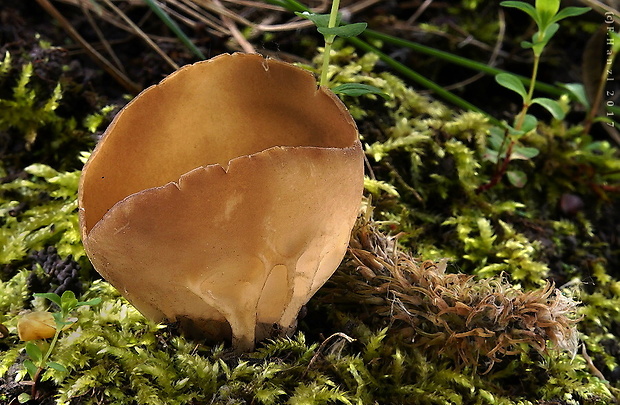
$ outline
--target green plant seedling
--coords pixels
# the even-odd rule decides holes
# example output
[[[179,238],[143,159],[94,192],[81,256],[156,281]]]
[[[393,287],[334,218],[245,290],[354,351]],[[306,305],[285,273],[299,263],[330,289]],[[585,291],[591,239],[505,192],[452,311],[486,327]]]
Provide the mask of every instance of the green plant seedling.
[[[49,345],[46,350],[42,350],[41,346],[29,340],[24,347],[29,358],[25,360],[23,364],[28,374],[33,381],[31,394],[23,393],[18,397],[19,403],[24,403],[36,397],[37,389],[37,383],[39,382],[44,371],[48,368],[63,372],[68,370],[62,364],[48,360],[54,349],[63,330],[76,321],[70,319],[70,314],[77,308],[81,306],[92,306],[100,303],[102,299],[98,298],[86,301],[78,301],[72,291],[66,291],[60,296],[54,293],[36,293],[34,296],[48,299],[59,307],[59,311],[52,314],[54,321],[56,331]]]
[[[534,20],[538,29],[532,36],[532,41],[522,41],[521,46],[527,49],[532,49],[534,56],[532,75],[528,91],[516,76],[509,73],[501,73],[496,76],[496,81],[501,85],[519,94],[523,101],[523,107],[516,119],[514,126],[515,131],[521,131],[527,115],[528,109],[534,104],[538,104],[546,109],[557,119],[563,119],[564,112],[558,102],[549,98],[533,97],[541,55],[544,49],[559,28],[558,22],[566,18],[580,15],[590,11],[589,7],[568,7],[560,10],[560,0],[536,0],[535,6],[521,1],[504,1],[500,3],[502,6],[516,8],[525,12]]]
[[[525,12],[533,19],[537,26],[537,30],[533,35],[531,41],[522,41],[521,46],[526,49],[532,49],[534,56],[531,80],[527,89],[519,77],[510,73],[499,73],[494,77],[498,84],[518,94],[522,100],[522,107],[513,124],[503,128],[496,127],[491,130],[489,141],[489,146],[484,156],[486,160],[496,164],[497,169],[490,181],[479,188],[478,192],[486,190],[497,184],[504,174],[513,186],[522,187],[526,184],[527,178],[524,172],[516,170],[509,170],[508,166],[511,161],[517,159],[528,160],[538,155],[539,151],[534,148],[529,148],[519,144],[519,139],[537,128],[538,121],[536,117],[528,113],[530,107],[535,104],[542,106],[556,119],[560,120],[564,118],[565,112],[559,102],[549,98],[533,96],[536,83],[541,54],[551,39],[559,29],[559,21],[566,18],[583,14],[591,9],[587,7],[568,7],[560,10],[560,0],[536,0],[535,6],[521,1],[502,1],[501,6],[516,8]]]
[[[313,22],[317,26],[317,31],[324,36],[325,43],[321,75],[319,84],[322,86],[327,86],[327,76],[330,59],[331,48],[336,37],[354,37],[360,35],[367,27],[366,23],[341,24],[341,17],[338,11],[340,0],[333,0],[330,14],[319,14],[311,13],[307,11],[294,13],[299,16],[307,19]],[[331,89],[334,93],[352,96],[358,96],[366,94],[376,94],[388,100],[389,96],[376,87],[369,85],[358,83],[347,83],[335,87]]]
[[[516,187],[523,187],[527,181],[527,176],[523,171],[511,169],[508,169],[509,163],[514,160],[528,160],[533,158],[539,154],[538,148],[522,146],[514,140],[508,141],[510,135],[506,137],[506,131],[498,127],[491,127],[488,140],[488,146],[483,157],[486,160],[496,164],[498,168],[494,177],[478,191],[482,191],[496,185],[504,174],[512,185]],[[528,126],[531,126],[531,120],[529,120]]]

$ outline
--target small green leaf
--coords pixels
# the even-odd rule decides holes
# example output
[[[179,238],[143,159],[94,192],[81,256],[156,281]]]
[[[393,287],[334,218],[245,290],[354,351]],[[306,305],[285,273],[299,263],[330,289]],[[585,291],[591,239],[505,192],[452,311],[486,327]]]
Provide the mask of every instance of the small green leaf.
[[[527,133],[533,130],[535,130],[538,124],[538,121],[536,117],[532,115],[528,114],[527,113],[523,121],[523,123],[521,129],[524,133]]]
[[[32,294],[36,297],[40,297],[45,298],[51,301],[61,307],[61,297],[54,293],[34,293],[36,294]]]
[[[536,129],[538,121],[537,121],[536,117],[529,114],[526,115],[522,122],[520,129],[518,130],[514,127],[509,127],[508,129],[509,133],[512,137],[519,138],[524,135],[525,135],[531,131]],[[519,120],[519,115],[515,119],[515,127]]]
[[[27,393],[20,393],[17,398],[19,403],[22,404],[24,404],[31,400],[31,395]]]
[[[524,187],[527,182],[527,176],[523,171],[515,170],[510,170],[506,172],[506,175],[510,183],[514,186],[518,188],[520,188]]]
[[[485,160],[490,162],[494,164],[498,164],[500,152],[496,150],[490,148],[486,148],[486,150],[482,157]]]
[[[527,3],[520,1],[502,1],[500,4],[501,6],[506,7],[516,8],[527,13],[532,19],[538,23],[538,14],[536,9],[531,5]]]
[[[616,53],[620,52],[620,33],[616,32],[609,32],[610,38],[611,36],[612,48],[612,53],[616,54]]]
[[[70,290],[65,290],[67,291],[64,291],[61,297],[61,302],[67,302],[75,300],[77,301],[74,292]]]
[[[537,12],[539,20],[539,29],[543,29],[547,27],[552,21],[553,17],[558,13],[560,5],[560,0],[535,0],[535,8]]]
[[[30,360],[24,360],[23,365],[31,379],[35,378],[38,371],[38,367]]]
[[[12,64],[10,51],[9,53],[8,49],[7,51],[5,51],[4,59],[0,62],[0,77],[2,77],[6,75],[11,69]]]
[[[565,84],[561,84],[560,86],[565,88],[573,97],[575,99],[580,103],[589,109],[590,105],[585,91],[585,86],[580,83],[569,83]]]
[[[35,164],[30,165],[24,169],[28,173],[35,176],[40,177],[47,179],[57,176],[59,173],[55,170],[49,166],[42,164],[35,163]]]
[[[331,89],[334,93],[338,94],[342,94],[355,97],[368,94],[375,94],[380,96],[387,100],[392,99],[389,95],[383,92],[377,87],[365,84],[357,83],[346,83],[335,87]]]
[[[545,47],[557,29],[557,24],[551,24],[546,31],[539,31],[535,33],[532,37],[533,43],[532,41],[531,48],[536,56],[540,56],[544,50]]]
[[[540,14],[545,13],[552,15],[556,15],[559,10],[560,6],[560,0],[535,0],[535,7],[536,11]]]
[[[521,47],[525,49],[529,49],[534,47],[534,44],[532,42],[528,41],[522,41],[520,44]]]
[[[52,315],[54,319],[56,328],[58,330],[62,330],[65,326],[73,324],[75,322],[67,321],[61,312],[56,312],[52,314]]]
[[[534,157],[538,155],[540,152],[538,149],[533,147],[515,146],[511,155],[511,160],[529,160]]]
[[[64,372],[68,371],[65,366],[61,364],[56,362],[49,361],[45,364],[49,367],[55,370],[59,371]]]
[[[557,32],[559,29],[559,24],[553,23],[546,27],[544,31],[540,32],[536,33],[533,37],[534,44],[537,46],[544,47]]]
[[[366,29],[367,25],[366,23],[356,23],[333,27],[318,27],[317,29],[321,34],[325,35],[331,35],[343,37],[354,37],[362,33]]]
[[[567,18],[581,15],[586,13],[592,9],[589,7],[567,7],[558,12],[552,20],[552,22],[557,22],[563,19]]]
[[[306,12],[294,12],[298,16],[307,19],[311,21],[319,28],[327,28],[329,24],[330,14],[319,14],[311,13],[304,11]],[[340,20],[340,16],[339,14],[336,20],[336,25],[339,25]]]
[[[77,307],[78,301],[75,296],[75,295],[72,290],[68,290],[63,293],[63,294],[61,298],[61,308],[63,312],[65,315]]]
[[[82,302],[78,302],[76,306],[91,306],[98,305],[100,302],[101,304],[101,298],[99,297],[86,301]]]
[[[365,175],[364,180],[364,188],[375,196],[379,196],[383,192],[396,197],[399,197],[399,194],[396,188],[392,184],[374,179],[372,179]]]
[[[600,116],[593,118],[593,122],[601,122],[610,124],[613,128],[615,126],[614,122],[611,118]]]
[[[40,363],[43,357],[43,354],[39,346],[32,342],[27,342],[25,346],[25,348],[26,352],[32,361],[36,363]]]
[[[496,82],[504,87],[514,91],[520,95],[524,100],[527,96],[527,92],[523,83],[519,79],[519,78],[514,75],[507,73],[500,73],[495,76]]]
[[[501,128],[497,127],[490,128],[488,140],[490,146],[495,150],[499,150],[502,146],[506,147],[506,135],[505,131]]]
[[[557,101],[547,98],[536,98],[532,100],[532,104],[538,104],[542,106],[546,109],[552,114],[555,119],[561,120],[565,117],[565,112]]]

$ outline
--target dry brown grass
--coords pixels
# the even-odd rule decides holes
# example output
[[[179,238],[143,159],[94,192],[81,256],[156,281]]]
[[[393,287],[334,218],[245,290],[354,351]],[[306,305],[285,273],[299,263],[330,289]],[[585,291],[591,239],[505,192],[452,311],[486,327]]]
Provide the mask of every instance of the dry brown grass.
[[[329,290],[330,301],[345,305],[359,306],[356,313],[366,314],[366,320],[389,326],[394,334],[439,355],[453,359],[458,366],[485,367],[483,373],[490,371],[494,364],[506,357],[533,349],[545,354],[550,347],[575,353],[578,345],[578,333],[576,327],[579,317],[577,313],[578,302],[566,295],[551,283],[537,290],[523,291],[509,283],[507,275],[493,278],[479,279],[469,275],[447,273],[447,260],[420,262],[407,253],[399,250],[395,239],[383,235],[371,220],[361,219],[354,230],[349,251],[348,262],[332,279],[337,288]],[[367,310],[359,311],[360,304]]]

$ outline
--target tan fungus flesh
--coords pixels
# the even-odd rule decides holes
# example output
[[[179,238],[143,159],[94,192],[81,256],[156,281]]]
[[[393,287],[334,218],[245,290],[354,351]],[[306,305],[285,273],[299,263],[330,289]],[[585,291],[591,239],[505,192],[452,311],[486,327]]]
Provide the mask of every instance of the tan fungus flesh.
[[[254,55],[225,55],[182,68],[157,85],[147,89],[118,114],[84,168],[79,191],[80,216],[84,246],[95,268],[144,314],[155,320],[179,321],[184,331],[217,339],[233,338],[233,344],[242,351],[253,347],[255,339],[267,337],[273,324],[286,331],[293,329],[298,311],[331,275],[343,257],[360,202],[363,185],[363,154],[354,122],[340,101],[329,91],[316,87],[314,77],[295,66]]]

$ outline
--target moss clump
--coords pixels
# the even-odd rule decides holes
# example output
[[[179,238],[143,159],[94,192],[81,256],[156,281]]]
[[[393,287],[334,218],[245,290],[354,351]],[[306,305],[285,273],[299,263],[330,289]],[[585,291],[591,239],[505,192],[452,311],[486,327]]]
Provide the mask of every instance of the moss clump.
[[[248,403],[271,404],[278,403],[301,404],[407,403],[412,399],[421,404],[475,403],[484,404],[512,404],[515,394],[506,389],[518,389],[505,381],[512,375],[529,370],[523,382],[533,384],[521,404],[535,404],[537,399],[553,399],[558,393],[586,404],[609,398],[605,385],[588,374],[585,362],[571,361],[570,356],[546,356],[544,362],[526,357],[512,361],[504,369],[481,376],[470,369],[455,369],[447,358],[439,359],[411,344],[405,344],[390,327],[374,332],[363,323],[349,318],[347,322],[355,322],[348,335],[339,332],[320,343],[309,343],[303,334],[264,343],[253,353],[238,357],[220,346],[209,348],[178,336],[172,326],[158,325],[146,320],[107,283],[97,280],[84,298],[103,297],[103,305],[91,310],[85,308],[78,313],[77,328],[66,333],[52,359],[69,367],[67,373],[49,369],[42,378],[57,385],[57,404],[123,403],[128,404]],[[19,356],[23,345],[17,344],[1,356],[0,371],[5,372]]]
[[[480,280],[464,274],[450,274],[446,272],[447,261],[419,263],[407,253],[397,250],[396,241],[377,232],[373,224],[361,219],[354,230],[350,250],[353,261],[349,266],[355,273],[339,272],[333,277],[328,297],[340,306],[367,305],[366,313],[373,317],[382,317],[393,333],[400,333],[405,341],[414,342],[416,346],[451,359],[461,366],[482,366],[486,373],[504,357],[519,354],[533,348],[542,353],[547,353],[547,341],[557,348],[566,350],[575,356],[578,343],[576,324],[578,320],[577,302],[549,284],[543,288],[526,292],[518,290],[502,278],[489,278]]]
[[[0,265],[5,265],[5,273],[11,274],[11,269],[23,262],[27,255],[48,246],[55,246],[59,254],[64,257],[70,255],[86,266],[89,266],[81,243],[77,213],[77,189],[80,171],[59,172],[48,166],[40,164],[34,164],[24,168],[23,174],[15,180],[0,185],[0,214],[3,218],[0,222],[0,243],[4,247],[0,254]]]
[[[100,111],[94,112],[81,120],[68,113],[62,104],[63,88],[59,82],[49,90],[48,83],[42,83],[33,76],[35,69],[33,63],[22,61],[21,66],[15,66],[8,50],[0,64],[0,146],[0,158],[5,171],[11,174],[31,163],[45,163],[61,170],[73,169],[79,165],[78,155],[80,151],[93,147],[96,140],[91,136],[114,107],[105,107]]]

